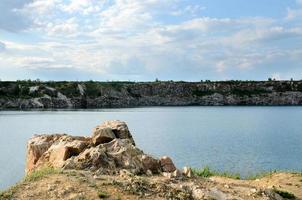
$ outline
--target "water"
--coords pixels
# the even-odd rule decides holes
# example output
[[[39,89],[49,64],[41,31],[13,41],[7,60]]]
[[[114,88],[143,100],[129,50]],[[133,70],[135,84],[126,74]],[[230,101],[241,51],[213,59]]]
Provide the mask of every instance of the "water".
[[[207,165],[214,169],[239,172],[244,176],[258,172],[275,169],[290,170],[302,170],[302,107],[155,107],[149,108],[114,109],[67,111],[0,111],[0,189],[4,189],[20,180],[24,175],[26,142],[33,134],[46,133],[69,133],[75,135],[91,135],[92,128],[105,120],[118,119],[126,121],[135,140],[137,145],[145,151],[155,156],[168,155],[172,157],[176,165],[181,168],[186,165],[194,167],[199,167]]]

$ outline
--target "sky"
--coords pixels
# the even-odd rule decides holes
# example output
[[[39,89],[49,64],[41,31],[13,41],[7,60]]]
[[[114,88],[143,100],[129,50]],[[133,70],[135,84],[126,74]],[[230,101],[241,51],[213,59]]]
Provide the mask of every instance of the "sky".
[[[302,79],[302,0],[147,0],[0,0],[0,80],[18,80],[29,79],[52,80],[89,80],[112,81],[122,80],[131,81],[176,80],[190,81],[211,80],[266,80],[270,77],[277,79]]]

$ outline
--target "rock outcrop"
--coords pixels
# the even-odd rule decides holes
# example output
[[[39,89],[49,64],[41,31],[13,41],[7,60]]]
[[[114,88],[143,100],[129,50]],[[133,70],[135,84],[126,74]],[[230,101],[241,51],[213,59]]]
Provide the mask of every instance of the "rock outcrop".
[[[159,160],[148,155],[136,147],[132,136],[125,122],[115,120],[117,121],[107,121],[100,125],[94,128],[92,137],[77,137],[64,134],[44,135],[37,135],[29,140],[27,148],[27,156],[26,173],[30,173],[32,171],[40,168],[46,166],[65,169],[87,170],[97,172],[101,174],[118,174],[122,170],[126,170],[133,174],[145,174],[149,175],[163,173],[176,173],[176,168],[172,161],[169,157],[164,157]]]
[[[171,81],[163,82],[146,82],[142,83],[126,82],[41,82],[26,81],[12,82],[0,82],[0,109],[11,109],[54,108],[58,109],[65,108],[115,108],[145,106],[184,106],[197,105],[206,106],[239,105],[302,105],[302,81],[245,81],[197,82],[175,82]]]

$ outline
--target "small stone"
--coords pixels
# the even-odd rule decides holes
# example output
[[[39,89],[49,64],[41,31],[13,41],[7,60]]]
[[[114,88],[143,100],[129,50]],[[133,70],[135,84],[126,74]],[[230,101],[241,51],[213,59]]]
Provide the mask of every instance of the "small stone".
[[[47,189],[49,192],[55,190],[55,186],[53,185],[48,184]]]
[[[178,178],[182,176],[182,174],[180,170],[176,169],[173,173],[172,175],[174,178]]]
[[[146,173],[147,176],[152,176],[153,174],[151,170],[147,170]]]
[[[230,186],[227,184],[225,184],[224,187],[228,189],[230,189]]]
[[[184,167],[183,169],[183,173],[186,177],[191,178],[193,176],[193,172],[191,168],[189,167]]]
[[[58,195],[62,197],[63,196],[64,196],[68,193],[70,192],[64,189],[61,190],[60,191],[59,190]]]
[[[165,156],[161,158],[160,159],[160,164],[163,171],[164,172],[173,172],[177,169],[176,168],[171,158],[170,158],[166,156]]]
[[[120,177],[125,178],[131,177],[134,175],[132,173],[127,170],[123,169],[119,171],[119,173]]]
[[[172,178],[172,173],[166,172],[164,172],[162,173],[164,177],[166,177],[170,179]]]
[[[204,191],[202,189],[196,188],[192,190],[192,196],[194,199],[199,200],[204,199],[205,195]]]
[[[253,188],[251,189],[250,190],[251,193],[256,193],[257,191],[257,189]]]

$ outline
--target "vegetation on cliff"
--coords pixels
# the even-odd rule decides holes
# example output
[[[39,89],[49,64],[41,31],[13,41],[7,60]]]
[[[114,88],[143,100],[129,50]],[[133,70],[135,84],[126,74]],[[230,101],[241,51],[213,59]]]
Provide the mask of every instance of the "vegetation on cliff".
[[[9,108],[19,109],[42,108],[98,108],[152,106],[163,106],[218,105],[302,105],[302,81],[228,81],[212,82],[208,81],[204,82],[185,82],[181,81],[177,82],[172,81],[140,82],[98,82],[94,81],[78,82],[66,82],[68,81],[54,82],[50,81],[46,82],[29,80],[12,82],[6,81],[0,81],[0,108],[4,109]]]

